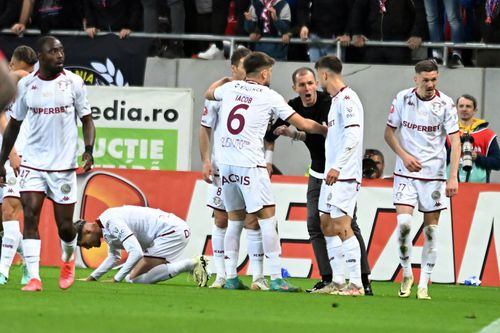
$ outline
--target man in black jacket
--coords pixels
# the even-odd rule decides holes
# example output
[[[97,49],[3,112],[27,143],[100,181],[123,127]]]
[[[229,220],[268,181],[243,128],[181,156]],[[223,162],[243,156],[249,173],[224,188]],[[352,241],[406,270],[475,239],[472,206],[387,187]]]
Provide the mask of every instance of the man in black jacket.
[[[307,226],[311,241],[322,279],[312,288],[305,291],[316,293],[324,293],[329,291],[328,286],[332,280],[332,273],[324,236],[321,230],[318,207],[318,203],[325,164],[325,138],[321,135],[312,134],[290,129],[288,122],[278,119],[265,136],[266,144],[266,156],[270,155],[269,151],[274,150],[274,143],[280,134],[290,137],[294,140],[304,141],[310,153],[311,161],[307,194]],[[300,95],[287,103],[299,114],[305,118],[311,119],[319,123],[326,122],[331,104],[331,96],[327,93],[317,90],[317,81],[313,70],[303,66],[292,73],[293,89]],[[361,249],[361,267],[363,284],[365,289],[365,295],[373,295],[368,276],[371,272],[367,258],[366,248],[354,216],[352,227]],[[273,162],[267,159],[267,163]]]
[[[422,0],[355,0],[352,11],[352,22],[353,44],[357,47],[363,47],[366,40],[381,41],[407,41],[408,47],[370,47],[366,49],[364,60],[365,62],[374,63],[411,64],[411,50],[420,47],[423,38],[425,34],[426,24],[425,9]]]

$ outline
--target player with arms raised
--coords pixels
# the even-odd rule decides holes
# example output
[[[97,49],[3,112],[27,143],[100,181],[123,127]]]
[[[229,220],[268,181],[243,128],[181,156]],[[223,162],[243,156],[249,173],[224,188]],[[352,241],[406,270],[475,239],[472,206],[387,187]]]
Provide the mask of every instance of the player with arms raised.
[[[460,153],[460,142],[457,111],[451,98],[436,89],[438,78],[438,68],[435,62],[426,59],[417,63],[415,67],[415,88],[409,88],[398,93],[392,104],[385,132],[385,140],[397,155],[394,176],[393,198],[397,214],[398,251],[403,272],[403,278],[399,292],[399,297],[406,298],[410,296],[413,283],[413,275],[411,265],[413,240],[410,235],[413,211],[416,206],[424,215],[424,245],[422,250],[421,271],[417,292],[417,299],[430,300],[427,286],[437,258],[437,234],[440,211],[447,208],[444,196],[452,197],[458,193],[458,180],[457,176]],[[451,144],[450,174],[446,180],[446,153],[445,142],[448,134]],[[399,130],[398,137],[395,130]]]

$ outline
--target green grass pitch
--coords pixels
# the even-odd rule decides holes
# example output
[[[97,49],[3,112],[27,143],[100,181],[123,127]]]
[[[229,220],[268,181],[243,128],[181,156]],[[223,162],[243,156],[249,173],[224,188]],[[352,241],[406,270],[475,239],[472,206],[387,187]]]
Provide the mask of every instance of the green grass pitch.
[[[430,288],[431,301],[416,301],[414,294],[408,299],[398,299],[398,284],[373,282],[375,297],[345,297],[329,295],[313,295],[305,293],[278,293],[247,291],[216,290],[195,287],[185,274],[157,285],[132,285],[124,283],[84,282],[76,281],[72,288],[62,292],[58,287],[58,268],[41,268],[44,292],[38,293],[24,293],[20,291],[20,269],[13,267],[9,284],[0,287],[0,325],[2,332],[36,333],[41,332],[84,332],[88,333],[107,332],[167,333],[174,332],[251,332],[255,333],[278,332],[299,332],[306,333],[329,332],[455,332],[477,332],[500,317],[500,288],[472,287],[434,284]],[[312,286],[315,281],[306,279],[291,279],[293,283],[305,289]],[[91,270],[77,269],[77,278],[86,277]],[[242,278],[247,285],[251,282],[248,278]]]

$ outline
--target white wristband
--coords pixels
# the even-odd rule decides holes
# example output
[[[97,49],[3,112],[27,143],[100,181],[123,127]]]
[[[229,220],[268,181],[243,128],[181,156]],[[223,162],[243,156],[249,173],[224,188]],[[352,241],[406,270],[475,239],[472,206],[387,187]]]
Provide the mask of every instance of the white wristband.
[[[272,164],[273,155],[273,151],[271,150],[266,150],[265,153],[265,157],[266,163],[271,164]]]

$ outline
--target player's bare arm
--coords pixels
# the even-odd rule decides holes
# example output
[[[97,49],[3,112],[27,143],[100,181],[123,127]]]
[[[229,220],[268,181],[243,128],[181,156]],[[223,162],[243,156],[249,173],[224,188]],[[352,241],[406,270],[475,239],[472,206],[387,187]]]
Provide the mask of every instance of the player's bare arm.
[[[290,137],[292,139],[298,141],[305,141],[307,136],[305,132],[297,130],[285,125],[282,125],[278,127],[273,131],[273,134],[277,135]]]
[[[85,150],[82,156],[83,166],[82,166],[85,173],[91,169],[94,162],[93,157],[93,150],[95,139],[95,126],[92,119],[92,115],[87,115],[81,118],[82,124],[83,137],[84,137]]]
[[[211,84],[205,93],[205,98],[209,100],[215,100],[214,93],[215,89],[220,86],[221,86],[226,83],[231,81],[232,79],[229,77],[224,77],[220,79]]]
[[[450,168],[449,177],[447,181],[446,188],[446,196],[451,197],[458,193],[458,171],[459,161],[461,153],[461,149],[460,136],[459,131],[450,135],[449,137],[451,144]]]
[[[211,128],[206,127],[204,126],[200,126],[199,133],[199,139],[200,153],[202,164],[202,176],[205,182],[212,184],[212,179],[213,173],[212,166],[210,158],[210,146]]]
[[[395,134],[396,129],[387,125],[384,135],[384,138],[386,142],[397,155],[402,159],[405,166],[410,172],[417,172],[421,170],[422,166],[420,162],[416,158],[405,151],[401,146]]]
[[[327,126],[323,125],[320,124],[310,119],[306,119],[296,113],[295,113],[287,119],[287,121],[296,127],[309,133],[316,134],[326,135],[326,134],[328,130]]]

